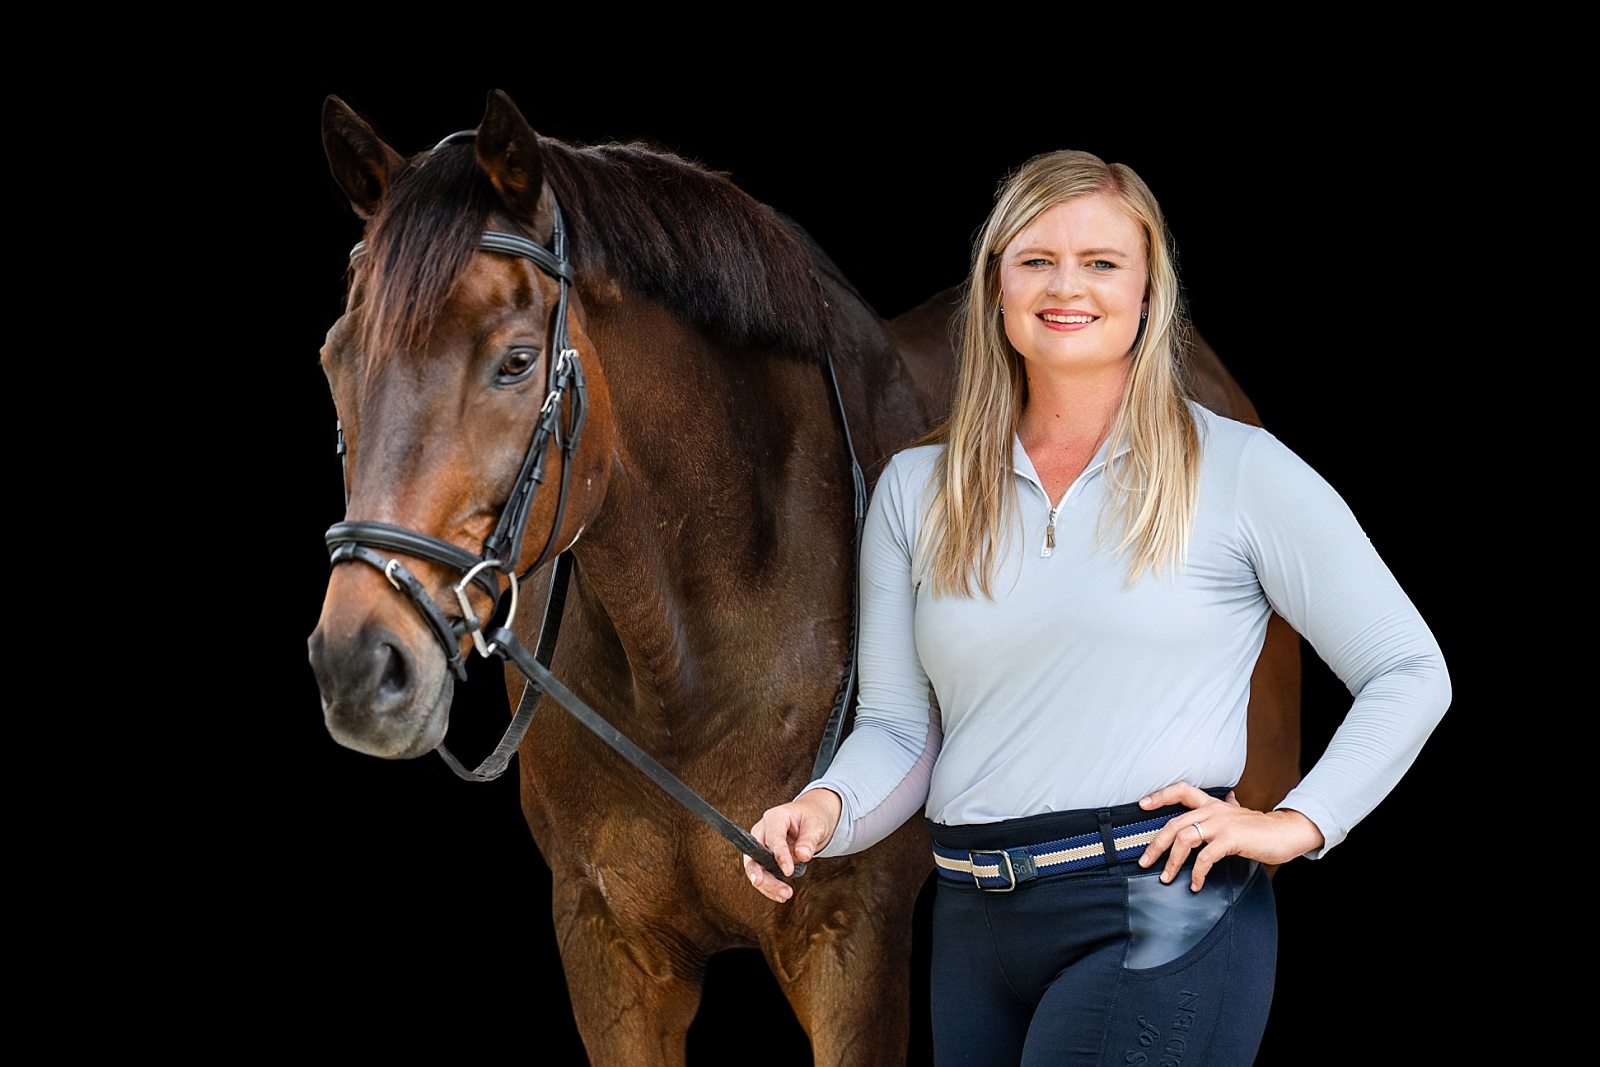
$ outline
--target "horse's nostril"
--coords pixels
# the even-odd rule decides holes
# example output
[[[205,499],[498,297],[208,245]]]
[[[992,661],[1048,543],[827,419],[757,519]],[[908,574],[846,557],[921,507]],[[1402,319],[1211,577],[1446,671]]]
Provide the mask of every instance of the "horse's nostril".
[[[404,700],[410,685],[410,678],[405,656],[400,650],[387,643],[382,643],[375,652],[381,663],[381,671],[375,697],[380,706],[389,705]]]

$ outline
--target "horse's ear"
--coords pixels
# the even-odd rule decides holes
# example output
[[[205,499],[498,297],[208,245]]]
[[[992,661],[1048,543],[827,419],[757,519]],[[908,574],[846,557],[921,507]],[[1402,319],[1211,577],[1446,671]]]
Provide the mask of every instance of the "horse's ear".
[[[490,178],[510,211],[524,221],[537,224],[537,211],[543,187],[543,166],[537,135],[511,99],[501,90],[493,90],[488,95],[486,111],[475,140],[478,163]]]
[[[322,139],[334,178],[361,219],[370,218],[394,181],[409,166],[403,158],[379,138],[369,125],[338,97],[330,95],[324,102],[322,117]]]

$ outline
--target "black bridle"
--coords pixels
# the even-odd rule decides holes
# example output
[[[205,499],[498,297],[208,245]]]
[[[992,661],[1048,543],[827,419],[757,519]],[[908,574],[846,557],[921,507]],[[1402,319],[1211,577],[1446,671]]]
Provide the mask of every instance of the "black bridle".
[[[503,774],[531,724],[541,695],[549,695],[578,721],[738,849],[776,876],[784,877],[772,853],[617,730],[549,673],[573,564],[570,548],[555,555],[569,495],[571,473],[587,415],[587,395],[580,355],[571,344],[568,323],[570,286],[575,282],[560,205],[553,198],[553,250],[514,234],[485,230],[478,249],[526,259],[559,283],[546,396],[510,497],[479,556],[434,536],[390,524],[365,520],[336,522],[325,534],[331,566],[357,561],[376,568],[410,601],[432,631],[457,679],[467,679],[459,640],[470,635],[481,656],[501,656],[528,679],[513,720],[491,755],[470,771],[441,742],[437,751],[455,774],[468,782],[490,782]],[[540,556],[518,575],[519,558],[534,500],[542,483],[552,442],[562,451],[562,469],[554,521]],[[517,608],[519,583],[556,555],[536,652],[531,655],[509,629]],[[859,596],[853,593],[849,658],[811,775],[819,778],[833,760],[856,685]],[[397,558],[387,558],[376,549],[385,549],[438,564],[464,575],[453,588],[463,618],[452,623],[418,579]],[[826,362],[853,476],[856,559],[859,549],[866,504],[865,480],[855,455],[831,354]],[[493,571],[508,575],[510,604],[504,625],[487,625],[473,612],[466,590],[470,584],[489,594],[494,619],[503,595]],[[475,139],[475,130],[447,136],[436,148]],[[340,425],[337,450],[343,471],[346,446]],[[352,262],[365,253],[364,241],[351,249]],[[793,876],[803,875],[806,865],[796,862]]]

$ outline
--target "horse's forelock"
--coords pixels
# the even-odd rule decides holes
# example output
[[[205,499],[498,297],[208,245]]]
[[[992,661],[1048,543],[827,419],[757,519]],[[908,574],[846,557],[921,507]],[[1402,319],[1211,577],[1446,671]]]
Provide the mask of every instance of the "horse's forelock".
[[[423,154],[396,180],[368,228],[361,301],[355,310],[370,366],[398,352],[416,351],[426,342],[441,309],[477,249],[487,218],[502,205],[496,189],[477,163],[472,145],[454,145]]]

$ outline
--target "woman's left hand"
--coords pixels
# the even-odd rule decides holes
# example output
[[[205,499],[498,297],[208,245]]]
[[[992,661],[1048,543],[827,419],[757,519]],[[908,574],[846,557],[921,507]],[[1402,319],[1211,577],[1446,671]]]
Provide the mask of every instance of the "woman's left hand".
[[[1192,870],[1191,890],[1199,891],[1211,866],[1228,855],[1237,855],[1271,864],[1280,864],[1324,845],[1325,837],[1308,817],[1289,808],[1264,813],[1241,807],[1231,792],[1221,801],[1188,784],[1178,783],[1142,799],[1139,805],[1148,810],[1180,803],[1193,810],[1174,816],[1154,837],[1138,862],[1143,867],[1153,866],[1165,852],[1169,855],[1159,879],[1164,883],[1173,882],[1193,848],[1202,846]]]

